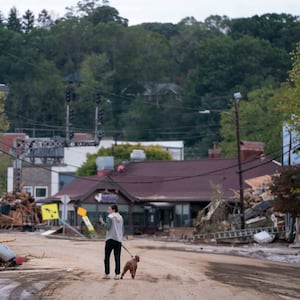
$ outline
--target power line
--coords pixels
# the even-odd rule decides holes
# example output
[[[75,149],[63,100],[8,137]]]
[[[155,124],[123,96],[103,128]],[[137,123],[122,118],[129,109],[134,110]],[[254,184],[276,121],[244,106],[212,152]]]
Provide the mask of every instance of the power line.
[[[159,182],[169,182],[183,180],[188,179],[210,175],[235,168],[239,165],[238,164],[234,164],[225,168],[216,169],[211,171],[197,174],[188,176],[183,176],[174,178],[166,179],[161,179],[146,181],[137,181],[133,182],[121,181],[115,181],[116,183],[137,184],[143,184],[147,183],[149,184]],[[261,163],[247,169],[243,168],[243,172],[246,172],[264,165],[269,163],[274,160],[272,159],[267,159]],[[55,173],[60,174],[60,172],[47,168],[44,166],[40,166],[27,161],[23,159],[21,159],[22,161],[32,165],[46,170],[50,172],[54,172]],[[71,175],[70,176],[74,178],[78,178],[90,181],[99,181],[99,178],[85,178],[81,176]],[[253,158],[243,163],[243,167],[244,166],[252,162],[258,158]],[[17,158],[17,157],[6,152],[2,151],[5,154],[15,159]],[[290,151],[297,149],[297,147],[293,147]],[[289,153],[289,151],[287,151],[283,154]],[[5,145],[4,143],[0,142],[1,143]]]

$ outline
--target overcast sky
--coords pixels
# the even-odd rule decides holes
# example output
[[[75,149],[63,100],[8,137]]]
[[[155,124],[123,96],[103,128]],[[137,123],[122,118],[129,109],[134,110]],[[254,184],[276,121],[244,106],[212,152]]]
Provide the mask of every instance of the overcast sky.
[[[133,25],[148,22],[177,23],[184,18],[189,16],[193,16],[199,21],[204,21],[209,15],[225,15],[230,18],[245,17],[250,17],[256,15],[261,15],[267,13],[287,13],[296,16],[300,16],[300,0],[110,0],[110,5],[118,10],[121,17],[129,19],[129,25]],[[0,11],[6,16],[11,8],[15,5],[21,17],[28,8],[37,15],[44,8],[57,17],[62,17],[65,13],[65,7],[70,6],[75,6],[79,0],[51,0],[47,1],[37,0],[1,0]]]

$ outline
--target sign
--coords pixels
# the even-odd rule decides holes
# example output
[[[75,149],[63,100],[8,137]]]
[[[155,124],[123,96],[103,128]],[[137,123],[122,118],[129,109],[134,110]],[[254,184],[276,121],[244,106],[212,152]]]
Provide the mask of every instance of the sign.
[[[42,205],[41,210],[42,213],[42,217],[44,221],[49,220],[54,220],[59,219],[59,215],[58,206],[57,204],[44,204],[46,205]]]
[[[25,153],[25,156],[31,158],[60,158],[60,159],[64,157],[64,139],[60,137],[54,137],[52,138],[36,138],[16,139],[16,147],[22,154]]]
[[[63,204],[62,218],[65,222],[68,218],[68,206],[67,206],[68,204],[71,200],[69,196],[67,195],[65,195],[61,197],[61,201]]]
[[[89,219],[87,216],[83,216],[82,219],[87,227],[88,231],[90,232],[94,231],[94,228]]]
[[[100,203],[100,202],[107,203],[116,203],[118,199],[118,195],[111,193],[98,193],[95,197],[96,200]]]
[[[46,157],[51,158],[63,158],[64,156],[64,148],[62,147],[60,148],[35,148],[31,149],[26,153],[26,157],[42,158]]]
[[[64,204],[68,204],[71,200],[69,196],[67,195],[65,195],[61,197],[61,202]]]
[[[86,216],[87,212],[84,208],[80,207],[79,207],[77,211],[77,214],[83,217]]]

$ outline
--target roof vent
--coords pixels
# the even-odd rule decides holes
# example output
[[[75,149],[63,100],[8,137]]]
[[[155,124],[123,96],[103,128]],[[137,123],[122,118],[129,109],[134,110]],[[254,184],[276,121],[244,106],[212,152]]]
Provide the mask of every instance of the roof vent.
[[[96,158],[96,163],[98,172],[100,170],[113,170],[114,168],[114,157],[112,156],[100,156]]]
[[[131,152],[130,157],[130,159],[133,161],[142,161],[146,159],[146,155],[144,151],[144,150],[139,149],[135,149]]]

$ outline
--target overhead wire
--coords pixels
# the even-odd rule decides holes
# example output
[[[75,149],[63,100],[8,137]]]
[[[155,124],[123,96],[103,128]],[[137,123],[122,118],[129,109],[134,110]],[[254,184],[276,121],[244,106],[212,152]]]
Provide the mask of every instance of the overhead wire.
[[[185,132],[175,131],[173,126],[172,131],[167,131],[166,128],[157,128],[141,129],[145,131],[157,132],[162,135],[177,135],[177,136],[182,134],[186,135],[186,131],[190,128],[194,128],[194,126],[178,127]],[[12,54],[6,51],[2,51],[7,55],[24,63],[32,67],[32,66],[43,71],[48,72],[48,70],[44,69],[36,64],[28,61],[14,54]],[[57,129],[66,130],[64,125],[59,126],[37,122],[33,122],[32,120],[24,118],[31,124],[41,126],[45,126],[44,130],[45,129]],[[112,96],[120,99],[124,99],[129,100],[137,95],[130,96],[122,94],[110,93],[106,91],[102,91],[105,96],[108,97]],[[189,106],[191,107],[179,105],[177,106],[173,104],[171,105],[164,103],[163,106],[169,106],[173,108],[186,109],[187,113],[190,109],[190,113],[197,113],[195,107]],[[201,134],[194,135],[190,138],[185,136],[185,139],[200,138],[204,136],[206,137],[205,133]],[[148,101],[148,105],[155,105],[157,104]],[[209,128],[219,127],[219,125],[214,125]],[[82,128],[77,128],[81,130],[87,130]],[[164,132],[159,130],[164,129]],[[222,113],[222,110],[218,111]],[[215,109],[211,111],[216,111]],[[199,108],[198,111],[199,114]],[[38,130],[38,128],[35,129]]]
[[[224,168],[224,167],[206,172],[204,172],[187,176],[178,176],[166,179],[159,178],[156,180],[151,179],[147,181],[144,180],[131,182],[126,181],[122,181],[116,180],[118,181],[114,181],[119,184],[123,183],[130,184],[143,184],[147,183],[149,184],[157,182],[169,182],[182,180],[199,177],[211,175],[217,173],[223,172],[227,170],[233,169],[237,167],[238,163],[229,166]],[[243,173],[248,171],[259,167],[269,163],[275,160],[267,158],[259,164],[246,168],[248,169],[242,168]],[[26,160],[22,158],[18,158],[19,159],[26,163],[45,170],[59,174],[60,172],[44,166],[35,164]],[[71,177],[91,181],[99,181],[99,178],[85,178],[81,176],[71,175]],[[258,158],[252,158],[242,164],[243,167],[257,159]],[[300,146],[298,145],[283,153],[286,154],[298,148]],[[17,159],[15,155],[10,154],[4,151],[1,152],[5,154],[12,158]],[[1,142],[0,143],[5,145],[5,143]],[[282,153],[282,147],[280,151]],[[289,145],[285,145],[284,147]]]

